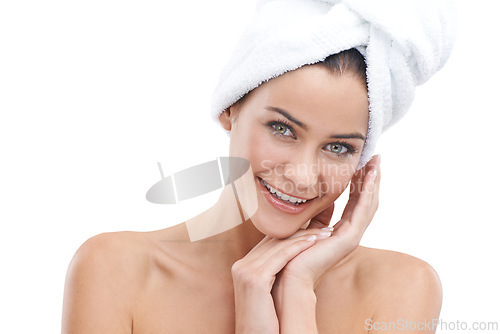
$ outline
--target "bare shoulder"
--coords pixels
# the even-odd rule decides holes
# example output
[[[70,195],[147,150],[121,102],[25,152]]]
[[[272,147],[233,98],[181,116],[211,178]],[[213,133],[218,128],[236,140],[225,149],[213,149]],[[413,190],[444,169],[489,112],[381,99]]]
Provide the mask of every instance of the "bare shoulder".
[[[391,288],[391,290],[402,288],[407,291],[413,288],[418,288],[420,284],[426,284],[430,288],[440,288],[440,281],[438,275],[432,266],[423,260],[410,255],[394,251],[358,246],[355,263],[361,281],[369,286],[374,286]]]
[[[69,266],[69,272],[76,269],[80,271],[98,271],[106,274],[106,277],[115,277],[119,281],[127,280],[129,284],[134,280],[143,281],[154,267],[159,253],[164,253],[168,248],[164,245],[175,245],[186,239],[188,240],[186,229],[183,223],[172,227],[160,230],[145,232],[125,231],[101,233],[90,238],[83,243],[76,252]],[[167,242],[173,240],[178,243]]]
[[[442,299],[442,290],[439,276],[431,265],[420,259],[410,255],[393,251],[364,247],[360,246],[356,251],[356,259],[353,261],[357,272],[356,279],[364,293],[370,296],[375,310],[374,317],[383,317],[399,316],[403,319],[408,318],[413,319],[438,317],[440,311]]]
[[[118,333],[130,333],[132,322],[132,306],[136,296],[148,274],[149,256],[147,240],[142,232],[132,232],[127,231],[104,233],[91,237],[82,244],[76,252],[68,267],[64,294],[62,327],[64,333],[84,333],[95,332]]]
[[[141,244],[144,240],[143,232],[123,231],[117,232],[107,232],[96,235],[86,240],[77,251],[76,255],[91,253],[98,251],[102,251],[111,254],[118,251],[118,250],[127,252],[127,250],[131,248],[131,246],[135,247]]]
[[[143,232],[121,231],[119,232],[108,232],[99,234],[90,238],[83,243],[76,252],[70,264],[69,269],[101,271],[112,276],[118,276],[123,277],[127,274],[136,276],[141,273],[141,264],[144,264],[148,253],[147,248],[147,239]]]

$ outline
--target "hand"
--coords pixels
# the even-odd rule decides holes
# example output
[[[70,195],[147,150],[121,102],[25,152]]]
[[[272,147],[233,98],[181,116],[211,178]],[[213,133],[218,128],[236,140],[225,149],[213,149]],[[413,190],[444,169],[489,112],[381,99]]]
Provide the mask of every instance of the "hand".
[[[314,245],[315,240],[311,236],[320,234],[323,230],[310,228],[306,230],[300,230],[287,239],[277,239],[267,236],[262,239],[246,256],[234,263],[231,271],[234,285],[236,318],[236,333],[257,333],[261,334],[270,333],[280,333],[280,326],[275,308],[275,302],[272,295],[272,290],[278,273],[297,255]]]
[[[364,231],[371,220],[377,208],[378,202],[378,187],[380,180],[380,175],[374,181],[370,170],[379,170],[377,158],[371,160],[364,168],[356,173],[351,182],[351,191],[349,200],[341,220],[336,224],[334,233],[320,229],[328,226],[333,212],[333,204],[312,219],[307,229],[301,229],[287,239],[276,239],[266,236],[243,258],[234,263],[232,269],[235,297],[236,321],[236,333],[279,333],[280,325],[272,293],[279,289],[277,278],[281,282],[284,276],[297,278],[303,282],[315,282],[321,274],[356,248]],[[355,187],[362,179],[363,190]]]
[[[331,237],[319,239],[314,246],[300,253],[290,261],[279,274],[279,281],[286,279],[291,279],[311,286],[315,285],[322,274],[339,262],[357,247],[365,231],[372,219],[378,207],[380,178],[380,156],[375,156],[360,170],[355,173],[351,181],[349,200],[340,219],[335,225]],[[333,202],[329,207],[313,218],[306,231],[310,229],[327,228],[333,213],[334,206]]]

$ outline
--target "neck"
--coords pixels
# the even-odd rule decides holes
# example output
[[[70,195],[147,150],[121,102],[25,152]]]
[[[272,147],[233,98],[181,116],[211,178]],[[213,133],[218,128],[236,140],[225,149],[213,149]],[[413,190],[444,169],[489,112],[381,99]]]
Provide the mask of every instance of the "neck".
[[[195,243],[200,252],[206,251],[210,248],[209,252],[225,265],[231,265],[238,260],[246,255],[265,235],[258,231],[249,218],[245,216],[238,201],[234,195],[231,185],[227,185],[223,190],[216,204],[206,211],[186,222],[186,226],[191,241]]]

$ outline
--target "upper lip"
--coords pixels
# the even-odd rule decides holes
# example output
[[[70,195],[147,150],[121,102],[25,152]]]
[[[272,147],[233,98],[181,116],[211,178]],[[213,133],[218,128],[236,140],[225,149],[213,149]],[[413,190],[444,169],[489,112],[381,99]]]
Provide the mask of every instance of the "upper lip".
[[[300,199],[305,200],[310,200],[316,198],[314,197],[310,198],[306,198],[299,196],[291,194],[288,193],[283,191],[279,188],[264,180],[260,178],[259,179],[263,181],[267,184],[273,188],[286,195]]]

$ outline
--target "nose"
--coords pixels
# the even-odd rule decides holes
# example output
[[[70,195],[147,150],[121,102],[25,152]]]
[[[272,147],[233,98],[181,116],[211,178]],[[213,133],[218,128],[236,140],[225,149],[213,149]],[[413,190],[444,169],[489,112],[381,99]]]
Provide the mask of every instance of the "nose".
[[[314,152],[303,150],[305,151],[295,153],[293,158],[284,167],[284,176],[288,179],[293,182],[296,190],[302,192],[305,196],[310,195],[314,192],[314,187],[318,182],[319,175],[320,171],[319,158]]]

